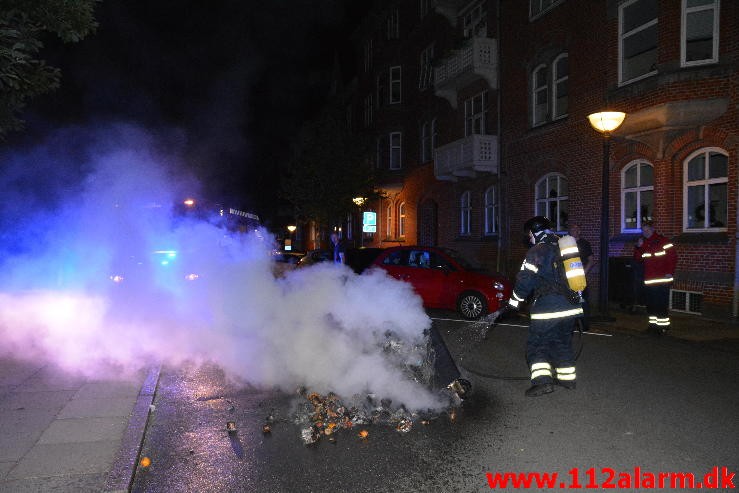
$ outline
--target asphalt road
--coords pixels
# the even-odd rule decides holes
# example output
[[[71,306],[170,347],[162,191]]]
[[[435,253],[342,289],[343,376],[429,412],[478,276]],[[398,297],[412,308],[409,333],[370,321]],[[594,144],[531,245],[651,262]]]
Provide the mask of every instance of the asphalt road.
[[[465,492],[490,491],[487,473],[557,472],[554,489],[566,490],[577,484],[591,491],[605,490],[608,483],[618,491],[679,491],[667,481],[666,488],[650,488],[649,475],[662,472],[693,473],[698,481],[715,467],[733,472],[739,472],[739,428],[736,417],[739,406],[739,357],[734,349],[626,334],[582,336],[583,349],[577,363],[578,388],[572,391],[559,388],[552,394],[530,399],[525,397],[527,370],[523,354],[526,329],[515,320],[499,324],[482,343],[472,344],[473,324],[436,315],[434,321],[473,386],[473,393],[453,417],[445,412],[423,424],[418,420],[407,434],[386,425],[368,425],[369,438],[360,440],[355,430],[339,430],[334,444],[325,439],[307,447],[293,418],[297,396],[228,384],[218,367],[163,368],[154,404],[155,408],[141,454],[152,459],[149,468],[138,467],[132,492]],[[226,422],[235,421],[237,433],[227,433]],[[263,434],[263,425],[270,419],[272,432]]]

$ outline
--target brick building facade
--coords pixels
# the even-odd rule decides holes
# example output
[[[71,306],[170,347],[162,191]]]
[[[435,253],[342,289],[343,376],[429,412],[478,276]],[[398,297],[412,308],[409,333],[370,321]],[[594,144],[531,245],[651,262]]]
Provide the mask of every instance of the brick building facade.
[[[354,37],[358,55],[357,79],[351,94],[354,129],[371,133],[377,140],[375,161],[385,198],[364,208],[378,211],[378,233],[364,236],[363,245],[432,244],[454,248],[467,256],[513,277],[526,248],[521,241],[521,225],[534,214],[547,214],[563,232],[571,220],[579,223],[599,258],[604,140],[588,123],[587,115],[608,109],[626,113],[626,120],[609,139],[608,245],[612,301],[626,294],[624,273],[643,220],[655,220],[658,231],[674,239],[679,257],[672,308],[693,312],[737,315],[737,160],[739,156],[739,2],[724,0],[388,0],[376,2]],[[588,281],[598,290],[598,275]]]

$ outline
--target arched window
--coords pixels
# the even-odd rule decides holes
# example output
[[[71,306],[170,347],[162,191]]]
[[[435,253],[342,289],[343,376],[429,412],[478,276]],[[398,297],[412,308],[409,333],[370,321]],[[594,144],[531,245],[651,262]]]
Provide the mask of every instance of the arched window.
[[[495,186],[491,186],[485,191],[484,198],[484,235],[492,235],[498,232],[497,214],[496,193]]]
[[[561,232],[566,231],[568,227],[568,186],[567,179],[562,175],[558,173],[550,173],[539,180],[536,185],[535,190],[535,214],[548,217],[555,225],[556,231]]]
[[[460,200],[460,235],[465,236],[470,235],[471,231],[470,222],[471,224],[471,195],[470,191],[466,191],[461,194]]]
[[[640,230],[643,221],[652,220],[654,208],[654,172],[651,164],[643,160],[637,160],[626,166],[622,172],[621,183],[621,200],[622,214],[621,231],[627,232]]]
[[[723,150],[716,148],[706,148],[693,153],[684,162],[684,230],[712,230],[725,231],[727,227],[728,205],[728,156]]]
[[[386,211],[386,238],[393,238],[393,209],[392,204],[388,204]]]
[[[554,60],[553,65],[553,120],[567,115],[568,111],[568,76],[569,72],[568,63],[568,53],[563,53]]]
[[[399,237],[404,237],[406,233],[406,207],[404,202],[398,206],[398,223]]]
[[[541,65],[534,70],[532,74],[532,123],[534,127],[547,121],[549,116],[549,88],[548,84],[549,80],[547,65]]]

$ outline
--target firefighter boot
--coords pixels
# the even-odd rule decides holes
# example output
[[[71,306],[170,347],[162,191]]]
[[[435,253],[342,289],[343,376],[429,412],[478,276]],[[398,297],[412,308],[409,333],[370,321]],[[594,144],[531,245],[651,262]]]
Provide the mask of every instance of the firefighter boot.
[[[526,390],[525,395],[528,397],[534,397],[550,393],[554,391],[553,385],[550,383],[545,383],[543,384],[533,384],[530,388]]]

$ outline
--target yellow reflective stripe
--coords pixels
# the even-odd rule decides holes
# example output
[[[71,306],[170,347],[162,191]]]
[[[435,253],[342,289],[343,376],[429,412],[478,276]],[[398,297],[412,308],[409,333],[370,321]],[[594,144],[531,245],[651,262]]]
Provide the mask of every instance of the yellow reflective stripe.
[[[574,373],[570,374],[559,374],[558,372],[557,378],[558,380],[563,381],[572,381],[576,380],[576,376]]]
[[[531,319],[540,319],[538,320],[551,319],[562,318],[570,316],[578,315],[583,313],[583,309],[580,307],[578,308],[556,312],[552,312],[532,314],[530,316]]]
[[[646,252],[642,254],[642,258],[650,257],[653,255],[650,253],[646,253]]]
[[[508,304],[509,302],[509,305],[515,308],[518,308],[519,304],[519,301],[515,299],[509,299]]]
[[[536,273],[538,272],[538,267],[537,269],[536,265],[528,263],[525,260],[522,266],[522,271],[524,268],[533,272]]]
[[[532,372],[539,369],[551,369],[551,367],[550,363],[546,362],[536,362],[538,363],[533,363],[531,366],[531,370]]]
[[[654,323],[657,325],[662,326],[669,326],[670,324],[670,318],[668,317],[666,318],[656,318]]]
[[[573,277],[580,276],[584,276],[585,274],[584,269],[578,268],[580,269],[573,269],[566,272],[566,276],[568,279]]]
[[[656,323],[657,319],[657,317],[653,315],[650,315],[649,318],[649,323]]]
[[[521,297],[516,294],[515,291],[512,294],[513,298],[517,300],[518,301],[524,301],[524,298]]]
[[[575,373],[576,368],[573,366],[571,367],[562,367],[556,368],[557,375],[562,374],[566,374]]]
[[[540,369],[542,370],[532,371],[531,375],[531,379],[533,380],[539,377],[546,376],[550,376],[548,377],[552,377],[551,370],[547,369]]]
[[[568,247],[564,249],[562,249],[560,253],[562,257],[575,253],[579,253],[579,249],[575,246],[571,246],[573,247]]]
[[[673,278],[658,278],[654,279],[651,279],[643,281],[645,285],[656,284],[664,283],[668,283],[673,281]]]
[[[667,243],[669,244],[665,244],[662,248],[666,250],[666,249],[671,248],[674,246],[672,243]]]
[[[664,251],[656,252],[654,253],[655,257],[660,256],[662,256],[666,254],[666,251],[662,250]]]

